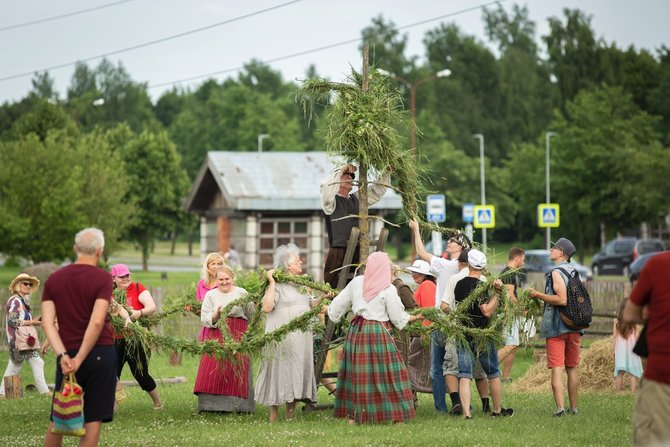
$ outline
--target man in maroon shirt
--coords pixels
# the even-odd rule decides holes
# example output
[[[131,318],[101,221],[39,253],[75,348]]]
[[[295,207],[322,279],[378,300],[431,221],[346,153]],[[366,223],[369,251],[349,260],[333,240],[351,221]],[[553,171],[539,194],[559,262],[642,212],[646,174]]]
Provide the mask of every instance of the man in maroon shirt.
[[[623,316],[625,321],[639,323],[643,321],[643,307],[647,307],[647,342],[649,355],[642,383],[637,395],[635,412],[633,418],[633,445],[668,445],[670,441],[670,345],[668,341],[670,337],[670,282],[667,278],[670,274],[670,251],[652,257],[644,267],[626,305]]]
[[[97,267],[104,251],[104,236],[101,230],[87,227],[76,235],[74,249],[77,256],[75,263],[60,269],[52,274],[46,281],[42,299],[42,324],[47,337],[57,356],[55,388],[60,389],[64,375],[75,373],[77,381],[84,389],[84,416],[86,433],[80,440],[80,446],[96,446],[99,441],[101,423],[112,421],[116,381],[115,368],[116,361],[113,336],[107,314],[112,295],[112,279],[109,273]],[[52,433],[54,423],[50,423],[43,445],[49,447],[62,445],[62,435]]]

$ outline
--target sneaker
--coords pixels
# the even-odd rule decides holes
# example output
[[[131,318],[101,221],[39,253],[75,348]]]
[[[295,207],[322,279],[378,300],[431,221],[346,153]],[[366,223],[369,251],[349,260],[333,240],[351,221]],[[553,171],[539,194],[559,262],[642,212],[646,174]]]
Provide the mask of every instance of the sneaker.
[[[501,408],[501,411],[498,413],[492,412],[491,415],[493,417],[512,417],[514,414],[514,410],[510,408]]]
[[[463,414],[463,410],[461,404],[455,404],[449,413],[452,415],[461,415]]]
[[[564,416],[565,412],[565,410],[563,409],[559,409],[561,410],[556,411],[554,415],[554,417],[560,417]]]
[[[578,415],[579,413],[577,408],[572,408],[570,409],[569,410],[569,414],[574,415]]]
[[[471,420],[472,418],[472,416],[469,416],[468,415],[464,416],[464,419],[467,420]]]

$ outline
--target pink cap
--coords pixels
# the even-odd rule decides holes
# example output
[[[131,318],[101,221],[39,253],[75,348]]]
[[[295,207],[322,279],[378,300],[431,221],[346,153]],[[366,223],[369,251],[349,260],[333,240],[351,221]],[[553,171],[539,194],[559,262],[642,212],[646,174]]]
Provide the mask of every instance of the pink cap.
[[[114,276],[125,276],[130,274],[130,271],[127,265],[123,264],[115,264],[111,269],[111,275]]]

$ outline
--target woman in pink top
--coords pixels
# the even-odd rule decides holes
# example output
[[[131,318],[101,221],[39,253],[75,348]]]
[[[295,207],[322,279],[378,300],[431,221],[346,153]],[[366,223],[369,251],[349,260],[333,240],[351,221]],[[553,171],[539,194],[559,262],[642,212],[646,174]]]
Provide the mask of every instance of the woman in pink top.
[[[207,292],[217,287],[216,277],[215,279],[216,272],[219,268],[225,265],[224,257],[218,252],[212,252],[205,257],[202,268],[201,279],[198,281],[196,291],[196,300],[202,302]],[[205,340],[206,327],[202,327],[198,335],[198,341],[201,342]],[[186,306],[185,311],[191,311],[190,306]],[[200,316],[199,311],[196,315]]]

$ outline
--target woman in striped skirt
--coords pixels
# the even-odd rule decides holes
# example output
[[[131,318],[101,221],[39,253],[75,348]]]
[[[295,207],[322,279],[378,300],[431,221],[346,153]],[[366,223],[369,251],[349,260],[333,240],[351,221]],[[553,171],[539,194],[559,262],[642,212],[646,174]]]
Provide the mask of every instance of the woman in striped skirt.
[[[354,278],[329,305],[328,314],[332,321],[337,323],[350,310],[355,314],[346,336],[338,377],[334,415],[339,418],[346,418],[351,423],[401,422],[415,417],[415,412],[408,371],[392,336],[389,331],[389,322],[399,329],[403,329],[408,322],[415,321],[418,317],[407,314],[392,282],[391,264],[387,254],[382,252],[375,252],[368,257],[364,275]]]
[[[198,412],[227,412],[250,413],[255,411],[252,375],[249,356],[238,353],[236,361],[220,360],[212,355],[202,354],[194,388],[194,394],[198,395]],[[254,311],[253,305],[235,306],[225,315],[221,315],[221,311],[231,302],[247,294],[246,290],[234,285],[234,273],[228,266],[222,266],[216,272],[215,276],[218,287],[206,293],[201,309],[201,320],[204,327],[204,340],[223,340],[221,332],[217,325],[221,318],[225,318],[227,329],[233,339],[239,341],[247,330],[249,321]]]

